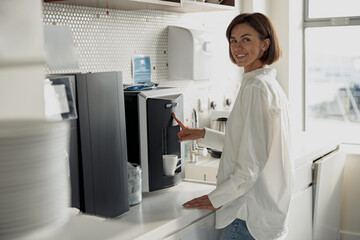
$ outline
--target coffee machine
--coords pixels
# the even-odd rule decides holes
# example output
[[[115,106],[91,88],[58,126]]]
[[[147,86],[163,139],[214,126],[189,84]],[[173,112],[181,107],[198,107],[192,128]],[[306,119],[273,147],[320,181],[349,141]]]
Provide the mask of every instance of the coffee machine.
[[[173,117],[174,112],[179,119],[183,119],[183,96],[181,92],[178,88],[171,88],[160,87],[139,91],[124,91],[125,105],[125,111],[127,135],[128,159],[129,163],[139,164],[142,169],[142,192],[149,192],[162,189],[173,186],[181,182],[184,177],[184,170],[183,151],[182,143],[179,143],[177,134],[180,130],[180,127]],[[172,176],[165,175],[163,169],[163,162],[162,157],[167,154],[178,155],[178,161],[176,167],[175,174]]]

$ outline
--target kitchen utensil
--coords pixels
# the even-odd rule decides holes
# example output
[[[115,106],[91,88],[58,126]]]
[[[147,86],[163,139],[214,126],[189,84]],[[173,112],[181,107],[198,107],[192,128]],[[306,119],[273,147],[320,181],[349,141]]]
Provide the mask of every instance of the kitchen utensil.
[[[212,121],[212,124],[211,128],[218,131],[223,132],[225,132],[227,118],[223,117]]]

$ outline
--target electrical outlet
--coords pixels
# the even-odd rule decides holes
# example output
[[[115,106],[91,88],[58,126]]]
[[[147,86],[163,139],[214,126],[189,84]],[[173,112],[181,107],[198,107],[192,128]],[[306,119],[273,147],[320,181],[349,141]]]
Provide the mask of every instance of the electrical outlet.
[[[203,97],[204,98],[201,98],[197,101],[199,101],[199,111],[203,112],[205,110],[209,107],[208,106],[207,98]]]

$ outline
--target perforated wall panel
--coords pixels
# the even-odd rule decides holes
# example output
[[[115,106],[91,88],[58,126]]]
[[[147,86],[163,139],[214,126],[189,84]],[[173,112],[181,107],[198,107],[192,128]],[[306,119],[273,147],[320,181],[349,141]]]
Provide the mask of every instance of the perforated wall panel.
[[[146,55],[151,57],[152,81],[160,83],[164,85],[177,86],[183,90],[185,98],[185,117],[190,118],[192,108],[198,108],[198,99],[202,97],[207,99],[209,95],[213,95],[215,100],[217,96],[222,102],[225,92],[232,98],[238,79],[238,70],[228,67],[229,60],[228,55],[227,43],[225,42],[222,52],[224,56],[218,58],[219,68],[215,71],[211,80],[199,83],[192,81],[184,81],[172,82],[168,80],[168,35],[167,26],[176,25],[191,28],[202,29],[214,32],[225,39],[225,29],[234,16],[238,14],[240,10],[202,13],[177,13],[154,10],[139,10],[133,11],[77,6],[55,3],[43,3],[43,24],[48,25],[66,25],[71,27],[75,46],[78,52],[80,69],[81,72],[122,71],[124,83],[133,83],[132,76],[131,62],[134,55]],[[200,115],[201,126],[209,126],[209,109],[204,109]],[[75,72],[79,69],[63,69],[59,71],[51,71],[47,68],[45,74],[53,74]],[[223,90],[216,85],[228,86]],[[224,80],[228,81],[224,85]]]

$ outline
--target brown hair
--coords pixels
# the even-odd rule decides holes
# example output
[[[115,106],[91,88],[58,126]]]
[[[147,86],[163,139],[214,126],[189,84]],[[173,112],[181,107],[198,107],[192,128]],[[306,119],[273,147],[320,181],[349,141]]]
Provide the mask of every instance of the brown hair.
[[[281,56],[281,51],[278,38],[275,30],[271,21],[268,17],[263,14],[259,13],[242,13],[234,18],[227,28],[226,34],[229,44],[229,52],[230,58],[233,63],[236,63],[231,53],[230,43],[230,39],[232,30],[236,25],[241,24],[247,24],[257,31],[261,39],[265,39],[270,38],[270,43],[269,47],[259,60],[263,63],[269,65],[277,61]]]

